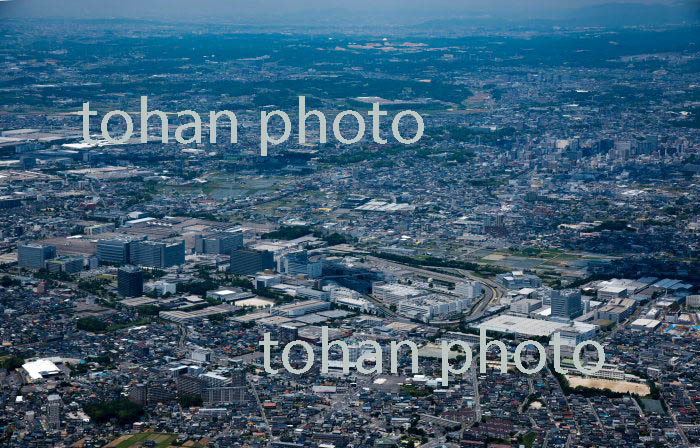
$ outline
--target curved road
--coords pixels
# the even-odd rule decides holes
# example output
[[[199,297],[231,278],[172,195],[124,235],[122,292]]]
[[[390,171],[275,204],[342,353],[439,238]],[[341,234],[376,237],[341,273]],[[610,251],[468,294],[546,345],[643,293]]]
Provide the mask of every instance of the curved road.
[[[483,316],[485,310],[491,306],[496,300],[503,296],[504,292],[503,288],[499,285],[491,280],[475,276],[469,272],[461,269],[451,269],[463,276],[450,275],[400,263],[395,262],[372,256],[366,255],[366,259],[375,263],[410,271],[420,275],[452,283],[464,282],[464,279],[478,281],[484,285],[484,296],[472,310],[467,319],[470,321],[476,320]],[[383,303],[371,297],[367,298],[387,315],[408,322],[409,320],[388,309]]]

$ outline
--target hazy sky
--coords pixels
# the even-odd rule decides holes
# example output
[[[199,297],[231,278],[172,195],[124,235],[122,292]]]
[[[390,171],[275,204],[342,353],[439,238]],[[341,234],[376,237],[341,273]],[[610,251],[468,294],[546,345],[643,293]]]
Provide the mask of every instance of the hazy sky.
[[[547,18],[567,10],[605,3],[677,4],[682,2],[698,6],[699,0],[8,0],[0,3],[0,17],[23,17],[136,18],[173,20],[192,19],[199,17],[217,17],[228,20],[244,22],[256,21],[264,22],[268,19],[283,20],[286,15],[291,20],[308,17],[334,16],[336,20],[342,20],[346,14],[349,20],[359,16],[364,17],[381,16],[385,19],[395,16],[399,22],[411,17],[415,20],[468,15],[498,17]]]

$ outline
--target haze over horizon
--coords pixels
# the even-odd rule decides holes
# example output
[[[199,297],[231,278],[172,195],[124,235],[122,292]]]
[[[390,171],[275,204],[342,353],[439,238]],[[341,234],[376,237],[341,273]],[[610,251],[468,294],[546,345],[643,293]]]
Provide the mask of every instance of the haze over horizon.
[[[289,0],[261,0],[253,3],[236,0],[202,0],[195,3],[184,0],[155,0],[144,2],[137,0],[124,0],[117,3],[100,1],[70,0],[59,3],[47,0],[11,0],[0,3],[0,17],[6,18],[137,19],[175,21],[224,21],[237,23],[278,24],[292,25],[297,24],[329,23],[354,25],[384,23],[391,24],[414,24],[436,19],[450,19],[484,21],[503,20],[513,21],[528,20],[575,19],[584,11],[588,11],[580,18],[585,19],[589,12],[609,20],[610,8],[622,8],[645,15],[645,20],[663,20],[667,15],[669,20],[698,19],[700,6],[697,2],[670,0],[581,0],[577,1],[533,0],[499,0],[495,1],[472,0],[458,4],[449,0],[378,0],[360,0],[352,2],[337,0],[309,0],[302,4]]]

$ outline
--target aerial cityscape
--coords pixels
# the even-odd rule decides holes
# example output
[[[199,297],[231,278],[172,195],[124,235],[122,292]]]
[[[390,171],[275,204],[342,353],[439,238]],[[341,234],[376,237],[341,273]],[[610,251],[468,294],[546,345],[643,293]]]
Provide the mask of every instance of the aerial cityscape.
[[[105,2],[18,0],[0,3],[0,447],[522,448],[630,447],[700,447],[700,5],[694,2],[546,2],[529,12],[519,9],[536,1],[473,2],[480,14],[450,11],[450,3],[376,1],[397,15],[364,17],[365,2],[335,7],[311,1],[305,8],[280,0],[239,7],[223,0],[207,0],[199,4],[123,1],[99,8]],[[454,375],[441,382],[445,352]],[[196,111],[203,119],[196,125],[181,111]],[[300,96],[311,115],[298,116]],[[292,126],[286,128],[276,111],[285,111]],[[95,115],[80,116],[86,102]]]

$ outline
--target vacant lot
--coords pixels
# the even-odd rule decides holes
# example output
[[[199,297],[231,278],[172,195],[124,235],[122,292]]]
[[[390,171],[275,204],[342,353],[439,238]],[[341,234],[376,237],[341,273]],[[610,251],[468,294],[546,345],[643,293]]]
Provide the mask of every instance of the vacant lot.
[[[157,443],[156,448],[163,448],[171,445],[177,438],[177,434],[157,433],[152,433],[148,432],[139,434],[122,436],[108,444],[107,447],[114,448],[124,448],[139,447],[143,446],[143,443],[149,440],[152,440]]]
[[[650,391],[649,387],[645,384],[634,383],[625,381],[615,381],[611,380],[586,378],[575,376],[567,376],[567,379],[571,387],[575,387],[579,386],[601,390],[608,389],[614,392],[623,393],[631,393],[643,396],[649,395]]]

